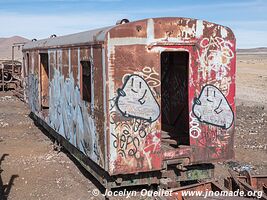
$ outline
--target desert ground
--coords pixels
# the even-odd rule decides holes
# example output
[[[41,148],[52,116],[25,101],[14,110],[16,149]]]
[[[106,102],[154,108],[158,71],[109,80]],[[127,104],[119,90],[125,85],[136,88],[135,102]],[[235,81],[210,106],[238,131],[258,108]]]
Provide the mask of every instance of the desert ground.
[[[267,52],[243,52],[237,54],[236,92],[236,105],[237,111],[235,133],[235,160],[216,164],[215,176],[219,179],[222,179],[227,174],[228,168],[232,169],[238,172],[247,169],[253,174],[263,174],[267,175],[267,93],[266,89],[267,83]]]
[[[57,200],[80,199],[104,199],[103,195],[96,197],[91,194],[93,189],[102,189],[94,178],[81,167],[69,154],[64,151],[59,151],[52,141],[40,127],[36,126],[29,116],[30,112],[26,105],[15,97],[13,97],[11,92],[0,92],[0,186],[3,185],[5,190],[2,199],[24,199],[31,200],[40,199]],[[229,167],[237,172],[246,169],[250,170],[252,174],[267,174],[267,89],[267,53],[260,53],[242,52],[237,55],[237,70],[236,83],[237,89],[236,100],[237,110],[235,138],[235,150],[236,158],[231,161],[216,163],[215,177],[220,180],[227,176]]]

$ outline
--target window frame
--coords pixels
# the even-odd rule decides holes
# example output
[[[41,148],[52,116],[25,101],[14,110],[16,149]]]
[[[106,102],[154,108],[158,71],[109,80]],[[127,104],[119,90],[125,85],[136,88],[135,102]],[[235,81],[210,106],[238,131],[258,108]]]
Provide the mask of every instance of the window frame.
[[[81,60],[80,63],[80,75],[81,79],[80,84],[81,99],[86,102],[91,103],[92,101],[92,65],[91,60]],[[85,73],[86,67],[88,67],[87,73],[89,74],[87,76]],[[88,81],[86,83],[88,84],[86,88],[85,84],[85,79]],[[85,93],[85,88],[88,91],[86,92]],[[86,76],[88,78],[85,78]],[[87,83],[88,82],[90,83]]]

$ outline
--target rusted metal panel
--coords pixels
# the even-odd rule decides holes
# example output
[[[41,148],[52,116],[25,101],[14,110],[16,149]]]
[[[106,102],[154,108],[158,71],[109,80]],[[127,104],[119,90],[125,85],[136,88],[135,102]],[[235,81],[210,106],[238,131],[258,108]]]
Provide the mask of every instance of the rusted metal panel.
[[[93,79],[94,84],[93,82],[94,88],[93,86],[92,90],[94,94],[94,102],[93,106],[96,125],[96,130],[98,134],[98,141],[99,147],[101,150],[101,154],[103,163],[100,164],[104,167],[104,162],[106,154],[105,153],[106,150],[105,131],[103,124],[105,120],[104,117],[103,96],[103,80],[102,82],[103,77],[103,73],[102,52],[102,48],[98,46],[91,46],[91,57],[93,61],[93,73],[92,71]]]
[[[200,28],[197,20],[196,19],[182,18],[160,18],[158,19],[154,19],[154,29],[155,39],[159,39],[160,40],[168,38],[168,40],[172,40],[176,42],[186,43],[189,42],[196,42],[198,36],[197,29]]]
[[[160,139],[162,117],[154,116],[160,108],[156,105],[161,105],[163,96],[160,86],[161,77],[160,56],[162,52],[171,51],[184,51],[189,53],[188,102],[189,108],[188,112],[190,143],[190,147],[179,148],[164,152],[163,156],[174,155],[167,159],[174,159],[182,155],[190,158],[190,163],[200,163],[209,162],[213,160],[228,159],[233,157],[233,142],[235,107],[234,103],[235,89],[235,39],[230,29],[222,26],[200,20],[180,18],[145,19],[146,25],[141,28],[147,32],[141,38],[135,28],[144,21],[135,22],[115,27],[107,34],[108,84],[108,92],[110,103],[108,107],[109,112],[108,117],[110,121],[109,128],[109,170],[110,174],[130,173],[160,169],[163,157],[159,156],[160,147],[163,140],[157,144],[153,150],[155,157],[153,157],[153,153],[145,151],[147,145],[155,144],[156,138]],[[144,93],[138,98],[139,93],[131,94],[130,87],[138,88],[134,85],[135,80],[140,83],[146,85],[144,91],[149,91],[147,104],[137,103]],[[145,138],[138,136],[139,128],[146,131]],[[181,153],[185,151],[192,151],[190,155]],[[152,75],[153,82],[148,82]],[[153,129],[146,129],[142,126],[149,127]],[[153,114],[149,118],[150,110]],[[160,84],[155,87],[156,82]],[[212,95],[208,100],[207,96]],[[146,141],[150,139],[154,142]],[[157,77],[153,77],[156,73]]]
[[[100,81],[103,79],[102,54],[102,49],[99,47],[91,47],[91,55],[93,59],[94,69],[93,73],[94,79],[93,77],[94,83],[94,105],[94,109],[99,112],[103,113],[103,81]],[[103,122],[103,120],[100,121]]]
[[[69,56],[71,55],[69,55],[69,51],[71,51],[71,50],[67,48],[68,49],[62,49],[62,74],[63,74],[65,79],[70,77],[69,76],[70,74],[69,75],[70,69],[69,71],[71,59]]]
[[[75,84],[77,86],[79,81],[78,76],[79,76],[78,71],[78,67],[80,67],[80,63],[78,63],[78,48],[72,48],[71,51],[71,71],[72,71]]]
[[[91,51],[90,53],[91,49],[89,48],[80,48],[80,61],[85,60],[89,60],[90,59],[90,55]]]
[[[113,63],[113,67],[114,75],[109,74],[109,84],[113,79],[114,88],[117,88],[117,90],[110,100],[110,127],[111,141],[110,150],[113,155],[119,159],[111,160],[110,161],[114,167],[113,173],[131,173],[135,171],[144,171],[157,170],[161,168],[160,133],[161,128],[159,119],[160,113],[159,102],[160,104],[160,90],[159,71],[154,67],[158,66],[159,60],[157,53],[150,53],[146,52],[146,46],[142,45],[130,46],[126,45],[115,47],[115,53]],[[143,105],[141,107],[137,99],[141,99],[143,95],[147,95]],[[131,86],[135,87],[139,90],[133,91],[131,90]],[[126,102],[124,99],[123,94],[126,93]]]
[[[110,32],[110,37],[113,38],[128,38],[130,37],[147,38],[147,20],[139,20],[141,21],[136,21],[134,24],[130,23],[128,23],[118,26]]]
[[[233,190],[234,191],[238,190],[246,192],[252,191],[255,195],[258,194],[258,195],[261,193],[260,197],[257,198],[263,199],[267,199],[267,193],[266,189],[267,183],[267,175],[251,175],[249,171],[244,171],[238,176],[236,176],[232,170],[229,170],[229,172],[231,176],[224,179],[224,184],[229,190]]]
[[[170,160],[178,158],[191,158],[193,153],[191,147],[183,147],[183,148],[172,150],[168,150],[162,151],[162,155],[164,160]]]
[[[39,56],[39,52],[37,51],[33,51],[31,52],[32,54],[32,61],[33,73],[35,74],[39,74],[40,63]]]
[[[195,53],[197,60],[195,67],[197,67],[198,71],[194,70],[192,65],[190,77],[190,93],[189,98],[190,108],[190,134],[190,143],[195,149],[194,159],[197,161],[234,158],[233,147],[234,125],[235,112],[236,113],[234,100],[235,96],[235,41],[234,37],[230,31],[224,27],[205,22],[203,22],[203,35],[199,40],[199,45]]]
[[[48,50],[49,58],[49,62],[50,76],[49,74],[50,81],[53,80],[55,72],[54,70],[56,67],[56,51],[54,50],[50,50],[49,52]]]

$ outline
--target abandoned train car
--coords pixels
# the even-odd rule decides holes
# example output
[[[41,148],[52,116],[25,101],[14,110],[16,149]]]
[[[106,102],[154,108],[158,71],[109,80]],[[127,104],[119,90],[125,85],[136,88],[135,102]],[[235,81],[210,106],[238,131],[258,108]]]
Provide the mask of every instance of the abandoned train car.
[[[22,64],[20,61],[14,60],[0,60],[0,88],[2,87],[3,90],[17,89],[21,87],[21,74]]]
[[[26,86],[26,97],[34,118],[42,125],[74,155],[85,168],[89,171],[107,188],[144,184],[160,184],[166,187],[187,180],[206,178],[212,177],[213,166],[206,164],[215,161],[230,159],[234,157],[233,144],[235,117],[235,64],[236,60],[235,51],[235,38],[231,30],[227,27],[201,20],[185,18],[154,18],[120,24],[109,27],[60,37],[56,37],[27,43],[23,49]]]

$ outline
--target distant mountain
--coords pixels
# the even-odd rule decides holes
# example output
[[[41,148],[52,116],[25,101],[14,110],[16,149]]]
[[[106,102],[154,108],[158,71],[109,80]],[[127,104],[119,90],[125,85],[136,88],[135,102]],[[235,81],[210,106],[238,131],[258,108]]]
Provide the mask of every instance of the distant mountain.
[[[237,53],[242,54],[266,54],[267,52],[267,47],[258,47],[258,48],[242,49],[237,49]]]
[[[0,60],[12,59],[12,46],[14,43],[18,43],[29,42],[29,40],[25,38],[18,36],[12,36],[14,37],[6,38],[0,38]],[[22,54],[21,49],[23,48],[18,49],[18,47],[15,47],[14,50],[14,56],[15,60],[23,61],[22,60]]]

